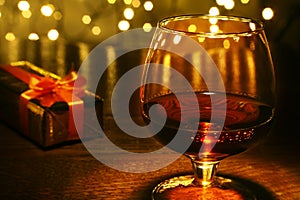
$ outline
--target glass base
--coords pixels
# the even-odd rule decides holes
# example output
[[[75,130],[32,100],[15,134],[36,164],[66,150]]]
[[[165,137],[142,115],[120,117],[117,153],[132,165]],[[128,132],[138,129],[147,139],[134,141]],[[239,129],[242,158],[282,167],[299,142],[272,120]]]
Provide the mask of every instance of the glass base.
[[[249,184],[249,182],[235,179],[228,178],[220,176],[215,176],[214,181],[212,184],[206,187],[202,187],[194,183],[194,175],[186,175],[172,178],[166,180],[157,185],[152,192],[152,200],[183,200],[187,199],[208,200],[214,200],[218,199],[227,200],[250,200],[271,199],[275,199],[269,193],[265,191],[262,193],[263,190],[260,186],[259,190],[257,185],[253,183]]]

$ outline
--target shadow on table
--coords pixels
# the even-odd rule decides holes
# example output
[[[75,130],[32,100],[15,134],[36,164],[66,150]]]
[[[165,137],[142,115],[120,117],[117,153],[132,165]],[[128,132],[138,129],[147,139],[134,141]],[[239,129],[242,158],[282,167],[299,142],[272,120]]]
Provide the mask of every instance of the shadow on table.
[[[222,198],[228,199],[226,197],[230,196],[230,198],[235,198],[231,196],[236,194],[241,198],[247,200],[253,200],[251,199],[260,200],[278,200],[273,193],[265,188],[261,185],[257,183],[247,179],[236,176],[231,175],[222,173],[217,173],[217,176],[220,176],[221,178],[230,179],[233,181],[225,184],[221,192],[217,189],[210,192],[206,192],[205,199],[214,199],[214,197],[210,196],[214,194],[218,195],[222,195],[217,197],[217,199]],[[175,194],[175,198],[179,198],[178,195],[182,194],[182,193],[186,194],[187,193],[191,194],[191,199],[198,197],[203,195],[202,191],[196,194],[195,192],[200,190],[197,188],[186,188],[182,187],[180,192],[175,189],[171,189],[162,195],[157,195],[160,197],[155,197],[162,200],[171,198],[172,200]],[[171,178],[179,176],[183,176],[187,175],[187,174],[174,174],[170,177],[164,177],[159,180],[151,186],[148,187],[152,189],[150,189],[144,193],[145,195],[143,198],[151,200],[152,191],[156,185],[165,180]],[[229,187],[227,191],[226,187]],[[193,175],[188,174],[191,176]]]

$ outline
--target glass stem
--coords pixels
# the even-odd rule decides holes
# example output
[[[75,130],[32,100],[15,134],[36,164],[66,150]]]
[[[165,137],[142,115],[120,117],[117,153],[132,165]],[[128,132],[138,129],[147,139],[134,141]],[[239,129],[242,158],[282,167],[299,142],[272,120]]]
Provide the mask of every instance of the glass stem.
[[[214,177],[216,173],[218,167],[219,161],[208,161],[202,162],[196,161],[192,159],[192,163],[195,177],[194,182],[194,184],[199,185],[205,187],[210,186],[213,182]]]

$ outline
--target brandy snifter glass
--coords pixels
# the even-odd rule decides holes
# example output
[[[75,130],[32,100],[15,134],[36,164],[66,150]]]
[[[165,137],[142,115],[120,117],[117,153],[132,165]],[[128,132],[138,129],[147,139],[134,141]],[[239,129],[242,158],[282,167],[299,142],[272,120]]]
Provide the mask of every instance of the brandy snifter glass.
[[[152,199],[227,199],[256,199],[255,193],[240,183],[232,179],[216,175],[217,168],[222,159],[241,153],[254,146],[268,134],[274,117],[275,107],[275,85],[274,70],[270,51],[263,24],[258,21],[249,18],[229,16],[189,15],[169,17],[159,21],[148,52],[142,78],[142,86],[140,90],[140,100],[144,120],[164,127],[154,136],[160,143],[167,146],[174,151],[179,152],[191,159],[194,174],[171,178],[162,182],[153,189]]]

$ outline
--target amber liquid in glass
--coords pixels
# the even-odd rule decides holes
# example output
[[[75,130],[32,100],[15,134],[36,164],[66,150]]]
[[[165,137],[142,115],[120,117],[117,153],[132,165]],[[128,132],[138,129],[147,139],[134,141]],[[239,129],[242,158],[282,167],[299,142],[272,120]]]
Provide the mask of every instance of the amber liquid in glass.
[[[196,102],[189,92],[180,94],[184,101],[183,106],[180,106],[179,102],[174,94],[169,94],[153,98],[143,105],[143,113],[145,121],[149,121],[148,111],[152,104],[161,104],[167,113],[167,119],[162,130],[154,136],[164,145],[167,145],[175,136],[178,130],[180,123],[184,123],[183,135],[180,139],[184,142],[190,142],[190,145],[185,152],[186,155],[194,159],[202,161],[211,161],[220,160],[228,156],[240,153],[244,151],[254,144],[268,133],[274,114],[272,107],[257,101],[252,98],[240,95],[226,94],[226,99],[221,98],[218,101],[218,93],[210,94],[197,92]],[[217,115],[222,123],[218,123],[218,119],[215,119],[213,123],[211,121],[212,105],[210,95],[216,95],[217,103],[213,105],[214,111]],[[195,118],[193,106],[198,104],[200,112],[200,117]],[[161,110],[154,107],[152,111],[158,116],[163,114]],[[189,128],[193,123],[197,123],[198,129],[194,131]],[[224,109],[224,103],[226,103],[226,110],[223,112],[217,109]],[[181,112],[187,113],[185,118],[182,117]],[[155,123],[160,123],[154,119],[150,119]],[[176,151],[176,147],[171,148]]]

